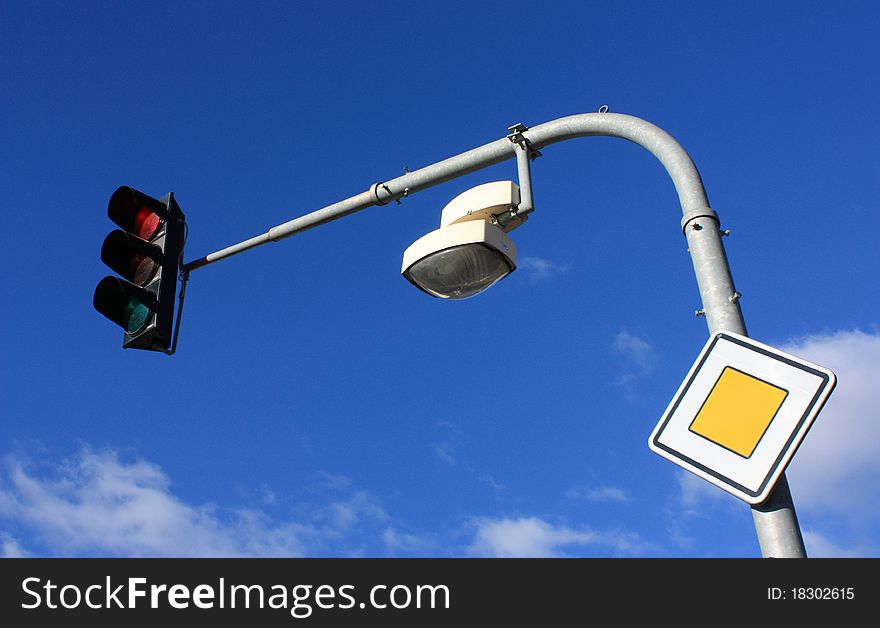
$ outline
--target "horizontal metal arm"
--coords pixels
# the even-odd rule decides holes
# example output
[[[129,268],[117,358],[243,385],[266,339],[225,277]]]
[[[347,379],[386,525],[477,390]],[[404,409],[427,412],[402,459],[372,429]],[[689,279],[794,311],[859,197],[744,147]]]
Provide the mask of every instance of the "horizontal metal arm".
[[[364,192],[274,227],[264,233],[187,263],[183,269],[190,271],[272,241],[276,241],[375,205],[382,205],[445,182],[516,157],[516,146],[505,137],[482,146],[374,186]],[[664,166],[673,180],[684,215],[704,215],[709,206],[699,173],[687,153],[669,134],[647,121],[628,115],[609,113],[591,113],[570,116],[532,127],[522,133],[534,150],[569,139],[588,136],[612,136],[629,140],[649,150]]]

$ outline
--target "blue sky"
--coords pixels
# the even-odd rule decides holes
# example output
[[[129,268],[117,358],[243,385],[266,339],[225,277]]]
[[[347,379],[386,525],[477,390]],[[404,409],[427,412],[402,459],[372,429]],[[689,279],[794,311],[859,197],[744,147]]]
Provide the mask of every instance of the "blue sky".
[[[99,259],[110,193],[125,183],[158,197],[173,190],[190,223],[186,259],[194,259],[403,173],[502,137],[514,122],[532,125],[600,107],[645,118],[671,133],[693,157],[729,238],[724,239],[751,336],[836,370],[839,387],[793,462],[789,477],[808,548],[812,555],[880,556],[878,372],[880,368],[877,115],[877,4],[649,2],[446,3],[410,3],[4,3],[0,11],[0,184],[4,207],[5,335],[0,390],[0,551],[12,556],[759,556],[749,507],[649,452],[646,440],[708,336],[680,225],[680,208],[666,172],[646,151],[619,139],[585,138],[548,147],[532,167],[536,212],[515,233],[519,270],[483,295],[457,303],[427,298],[398,275],[402,251],[438,223],[441,207],[470,186],[517,176],[511,161],[193,272],[177,356],[121,350],[121,333],[90,306],[94,286],[107,271]]]

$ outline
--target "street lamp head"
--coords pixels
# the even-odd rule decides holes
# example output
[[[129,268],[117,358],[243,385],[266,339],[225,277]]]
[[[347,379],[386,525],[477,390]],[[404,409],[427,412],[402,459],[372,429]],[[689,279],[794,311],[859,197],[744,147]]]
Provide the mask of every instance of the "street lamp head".
[[[440,228],[427,234],[409,246],[403,254],[402,274],[418,288],[435,297],[447,299],[462,299],[478,294],[510,274],[516,267],[516,250],[513,242],[506,233],[522,223],[526,218],[513,215],[519,203],[519,187],[511,181],[500,181],[482,185],[464,192],[447,205],[442,212]],[[509,218],[502,227],[498,218],[502,215]]]
[[[448,299],[462,299],[478,294],[506,276],[515,269],[515,248],[511,239],[498,227],[484,220],[475,220],[450,225],[431,232],[414,243],[404,252],[402,274],[414,285],[432,296]]]

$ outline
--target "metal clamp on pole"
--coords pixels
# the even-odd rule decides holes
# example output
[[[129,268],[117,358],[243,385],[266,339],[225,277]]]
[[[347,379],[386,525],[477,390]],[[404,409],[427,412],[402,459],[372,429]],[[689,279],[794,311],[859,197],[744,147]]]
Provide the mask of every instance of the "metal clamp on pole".
[[[510,132],[507,136],[508,140],[513,143],[516,157],[520,192],[520,203],[508,213],[497,215],[498,222],[502,227],[507,225],[515,219],[523,222],[530,213],[534,211],[534,206],[531,182],[530,161],[535,159],[541,155],[540,151],[532,148],[529,141],[523,134],[529,128],[520,123],[507,128]]]
[[[720,221],[715,211],[708,207],[704,207],[685,211],[681,221],[681,226],[683,233],[686,233],[687,226],[693,221],[699,218],[707,217],[712,219],[716,222],[716,226],[720,226]]]
[[[380,197],[379,192],[380,189],[383,189],[391,195],[390,189],[382,182],[378,182],[371,185],[370,189],[370,193],[375,200],[375,204],[381,206],[386,205],[393,199],[393,195],[389,198],[384,200]]]

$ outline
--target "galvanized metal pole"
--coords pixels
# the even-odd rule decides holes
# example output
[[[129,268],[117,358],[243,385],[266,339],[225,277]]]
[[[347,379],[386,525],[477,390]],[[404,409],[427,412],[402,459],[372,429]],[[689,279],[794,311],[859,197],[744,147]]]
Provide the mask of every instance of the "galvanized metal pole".
[[[531,149],[537,150],[561,141],[586,136],[609,136],[623,138],[639,145],[651,152],[665,167],[675,186],[683,214],[681,225],[687,240],[710,334],[722,329],[746,335],[746,328],[723,245],[717,215],[710,207],[700,176],[689,155],[668,133],[642,119],[620,114],[601,112],[565,117],[521,131]],[[381,205],[461,176],[516,157],[518,147],[506,137],[388,181],[374,184],[367,191],[271,228],[267,232],[185,264],[183,269],[188,272],[269,242],[273,242],[375,205]],[[786,479],[783,474],[767,502],[753,508],[753,517],[762,554],[766,557],[806,557],[806,552]]]

